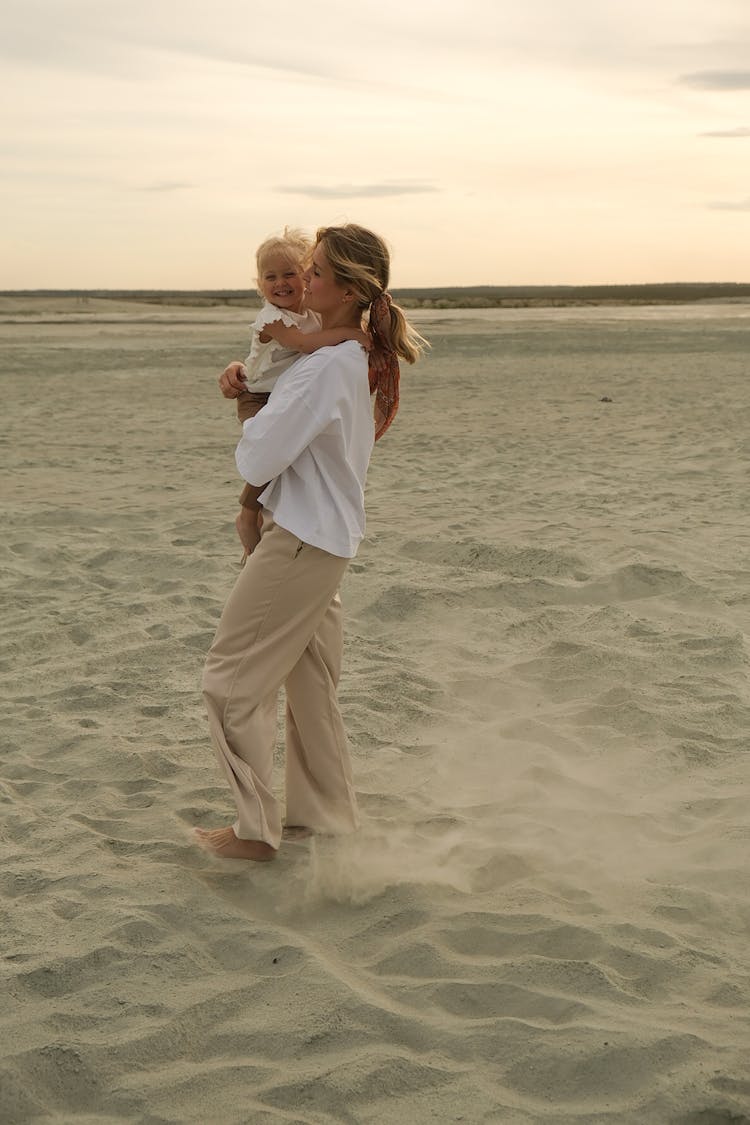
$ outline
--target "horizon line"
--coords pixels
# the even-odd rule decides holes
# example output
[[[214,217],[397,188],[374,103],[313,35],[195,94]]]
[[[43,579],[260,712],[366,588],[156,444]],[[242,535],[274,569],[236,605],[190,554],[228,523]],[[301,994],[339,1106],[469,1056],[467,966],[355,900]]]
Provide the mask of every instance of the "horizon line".
[[[572,283],[524,283],[449,285],[429,285],[391,286],[392,292],[414,295],[421,293],[507,293],[534,290],[581,290],[690,288],[717,289],[750,288],[750,280],[745,282],[727,281],[691,281]],[[185,294],[259,296],[254,288],[214,287],[180,288],[139,286],[135,287],[109,286],[76,287],[27,287],[0,290],[0,296],[88,295],[93,294]]]

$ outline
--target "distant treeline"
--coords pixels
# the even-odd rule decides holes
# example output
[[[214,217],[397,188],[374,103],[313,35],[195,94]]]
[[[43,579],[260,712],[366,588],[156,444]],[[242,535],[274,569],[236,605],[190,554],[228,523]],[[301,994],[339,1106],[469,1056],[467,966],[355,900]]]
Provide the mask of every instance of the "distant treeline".
[[[409,305],[427,307],[496,307],[531,304],[626,303],[679,303],[713,299],[750,299],[750,284],[728,283],[654,283],[654,284],[591,286],[484,286],[394,290],[394,297]]]
[[[397,302],[411,308],[484,308],[532,305],[609,304],[647,304],[678,303],[724,299],[750,299],[750,283],[653,283],[655,284],[568,286],[484,286],[393,289],[392,294]],[[144,290],[72,290],[29,290],[1,291],[0,296],[53,298],[70,297],[85,301],[91,299],[129,301],[162,305],[182,305],[194,307],[208,307],[221,305],[260,306],[260,299],[254,290],[198,290],[190,291]]]

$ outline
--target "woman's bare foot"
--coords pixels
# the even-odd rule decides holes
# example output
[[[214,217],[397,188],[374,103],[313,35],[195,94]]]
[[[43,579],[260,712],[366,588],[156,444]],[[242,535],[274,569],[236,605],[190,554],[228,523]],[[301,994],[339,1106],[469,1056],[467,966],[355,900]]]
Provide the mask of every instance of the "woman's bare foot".
[[[231,826],[223,829],[207,830],[196,828],[194,834],[199,845],[206,850],[222,858],[251,860],[259,862],[266,862],[275,858],[276,850],[264,841],[239,839],[235,834]]]

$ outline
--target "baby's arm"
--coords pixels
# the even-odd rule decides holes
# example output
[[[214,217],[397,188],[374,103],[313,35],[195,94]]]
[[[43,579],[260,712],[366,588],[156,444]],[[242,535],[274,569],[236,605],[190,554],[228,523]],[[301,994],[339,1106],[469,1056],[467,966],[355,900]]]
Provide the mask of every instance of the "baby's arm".
[[[340,327],[319,330],[309,333],[304,333],[298,328],[285,325],[282,321],[278,320],[264,325],[260,337],[261,342],[267,343],[271,338],[284,347],[307,354],[311,353],[323,347],[332,346],[354,339],[367,349],[371,346],[370,336],[360,328]]]

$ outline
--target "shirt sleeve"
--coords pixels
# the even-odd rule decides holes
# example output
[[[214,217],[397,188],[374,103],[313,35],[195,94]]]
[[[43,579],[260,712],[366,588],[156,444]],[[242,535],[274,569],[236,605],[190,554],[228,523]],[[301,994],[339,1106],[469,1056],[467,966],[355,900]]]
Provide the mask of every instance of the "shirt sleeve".
[[[251,345],[249,354],[245,358],[244,363],[247,373],[247,381],[250,386],[261,378],[272,361],[274,351],[278,346],[275,340],[271,339],[265,342],[260,341],[260,335],[267,324],[277,320],[282,319],[280,311],[273,306],[266,302],[261,309],[251,327]]]
[[[268,324],[280,321],[287,327],[300,328],[300,319],[299,314],[295,315],[287,310],[282,309],[266,302],[261,309],[251,327],[251,331],[259,335]]]
[[[337,400],[335,375],[326,362],[328,349],[320,349],[315,353],[295,363],[274,391],[266,407],[255,416],[243,422],[243,435],[238,444],[235,456],[237,468],[243,479],[257,486],[272,480],[289,467],[320,433],[335,420]]]

